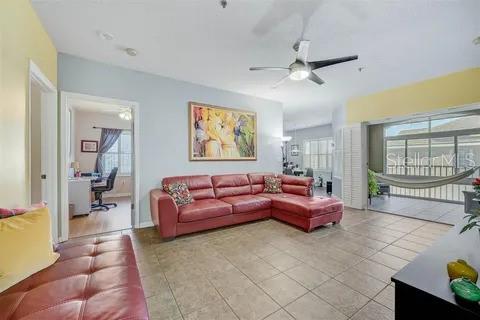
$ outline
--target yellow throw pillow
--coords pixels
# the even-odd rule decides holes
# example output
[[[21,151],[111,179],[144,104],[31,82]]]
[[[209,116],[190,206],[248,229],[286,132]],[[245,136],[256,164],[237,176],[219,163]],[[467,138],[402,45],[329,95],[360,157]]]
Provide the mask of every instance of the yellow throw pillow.
[[[53,264],[58,259],[59,254],[54,252],[51,239],[51,223],[48,208],[40,208],[21,215],[0,219],[0,292],[5,290],[33,274]]]

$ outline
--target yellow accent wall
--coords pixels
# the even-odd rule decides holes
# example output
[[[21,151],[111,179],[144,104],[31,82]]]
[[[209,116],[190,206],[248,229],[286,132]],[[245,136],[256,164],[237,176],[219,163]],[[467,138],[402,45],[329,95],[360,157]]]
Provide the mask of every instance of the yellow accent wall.
[[[427,80],[391,89],[381,92],[361,97],[350,99],[347,103],[347,123],[355,123],[383,119],[388,117],[403,116],[415,113],[424,112],[429,112],[445,108],[470,104],[480,102],[480,68],[473,68],[466,70]]]
[[[27,137],[28,130],[27,123],[27,111],[29,79],[29,59],[33,60],[36,64],[55,86],[57,81],[57,51],[28,0],[0,0],[0,207],[8,207],[18,205],[25,205],[28,198]]]

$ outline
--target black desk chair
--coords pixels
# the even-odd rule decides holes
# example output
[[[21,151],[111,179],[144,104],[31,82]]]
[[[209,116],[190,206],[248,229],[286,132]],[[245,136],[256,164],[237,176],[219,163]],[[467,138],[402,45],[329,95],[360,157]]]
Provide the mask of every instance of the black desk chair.
[[[106,185],[97,186],[93,186],[92,188],[92,192],[94,192],[95,197],[95,201],[99,201],[95,204],[92,204],[91,209],[94,210],[103,210],[108,211],[112,206],[113,208],[117,207],[117,203],[103,203],[103,199],[102,196],[104,192],[110,191],[113,189],[116,176],[118,171],[118,167],[114,167],[110,173],[106,181]]]

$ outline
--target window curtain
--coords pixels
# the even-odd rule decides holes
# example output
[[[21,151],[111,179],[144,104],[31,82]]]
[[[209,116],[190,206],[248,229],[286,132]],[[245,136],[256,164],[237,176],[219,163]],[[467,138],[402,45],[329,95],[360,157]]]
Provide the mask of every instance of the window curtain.
[[[96,160],[95,168],[95,172],[100,173],[103,177],[104,171],[102,160],[105,153],[113,146],[120,136],[122,129],[106,128],[102,128],[100,141],[99,148]]]

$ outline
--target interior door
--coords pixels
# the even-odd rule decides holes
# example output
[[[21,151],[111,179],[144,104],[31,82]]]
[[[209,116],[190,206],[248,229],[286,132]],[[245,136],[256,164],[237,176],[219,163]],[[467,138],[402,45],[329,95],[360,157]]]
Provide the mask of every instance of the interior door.
[[[43,128],[42,95],[41,87],[34,82],[32,82],[30,93],[30,203],[38,203],[44,200],[44,184],[42,180],[42,174],[45,172],[42,166],[44,162],[43,155],[44,144],[42,132]]]
[[[135,171],[136,166],[135,141],[135,125],[134,127],[135,119],[135,114],[133,108],[131,110],[133,116],[131,122],[131,136],[130,134],[131,142],[131,184],[130,188],[131,196],[131,224],[132,228],[139,227],[136,220],[136,216],[135,212],[140,208],[135,208],[136,200],[136,179],[138,179],[136,169]]]
[[[40,176],[41,182],[41,200],[45,202],[49,203],[50,199],[49,198],[48,185],[49,185],[48,181],[51,177],[48,176],[48,172],[47,161],[48,161],[47,150],[49,149],[47,136],[48,128],[47,124],[49,123],[48,117],[49,113],[47,109],[48,107],[46,95],[42,93],[41,100],[41,130],[40,134],[41,146],[41,162],[40,166],[41,170]]]

